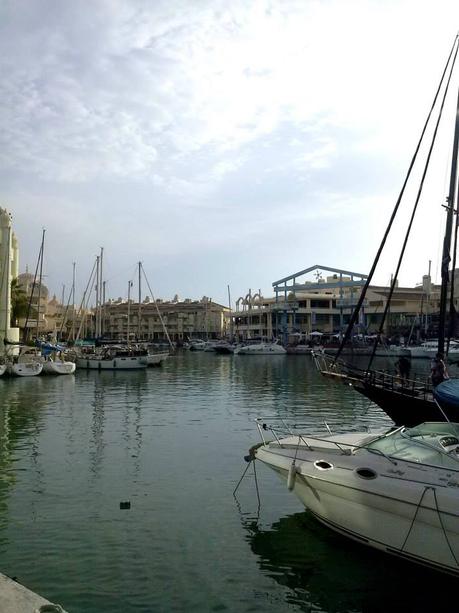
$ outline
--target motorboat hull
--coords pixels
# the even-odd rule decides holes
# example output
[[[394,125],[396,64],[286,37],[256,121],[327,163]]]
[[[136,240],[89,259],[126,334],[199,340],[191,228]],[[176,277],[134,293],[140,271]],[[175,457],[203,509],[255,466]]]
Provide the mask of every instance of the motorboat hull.
[[[367,470],[364,459],[351,454],[331,453],[328,449],[311,448],[310,452],[302,450],[300,459],[294,467],[294,479],[289,488],[295,493],[308,511],[324,524],[336,531],[361,543],[431,568],[459,576],[459,482],[455,482],[456,477],[441,468],[432,480],[432,474],[421,465],[413,466],[391,465],[387,459],[378,457],[377,462],[372,464],[376,477],[371,479],[360,476],[356,469]],[[288,484],[291,478],[294,449],[280,452],[270,450],[269,445],[264,445],[256,450],[256,458],[270,467]],[[329,464],[330,468],[320,468]]]
[[[73,374],[76,368],[76,364],[74,362],[66,361],[52,361],[48,360],[43,363],[43,368],[42,373],[52,375],[66,375]]]
[[[76,361],[76,366],[78,369],[97,370],[139,370],[147,368],[146,356],[128,356],[126,357],[118,357],[111,359],[105,359],[94,357],[79,357]]]
[[[144,359],[149,367],[152,366],[161,366],[162,362],[169,358],[169,352],[162,352],[164,353],[148,354]]]
[[[234,352],[235,355],[286,355],[287,353],[285,349],[281,345],[277,344],[255,344],[253,345],[241,346],[235,349]]]

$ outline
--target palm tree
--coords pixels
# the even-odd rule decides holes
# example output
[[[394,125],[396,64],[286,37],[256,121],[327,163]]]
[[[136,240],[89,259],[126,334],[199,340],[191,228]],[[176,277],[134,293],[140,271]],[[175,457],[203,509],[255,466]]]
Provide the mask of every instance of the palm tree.
[[[10,324],[13,328],[17,324],[17,320],[20,318],[26,317],[29,305],[29,298],[17,278],[12,280],[11,285],[11,320]],[[31,315],[32,313],[28,314]]]

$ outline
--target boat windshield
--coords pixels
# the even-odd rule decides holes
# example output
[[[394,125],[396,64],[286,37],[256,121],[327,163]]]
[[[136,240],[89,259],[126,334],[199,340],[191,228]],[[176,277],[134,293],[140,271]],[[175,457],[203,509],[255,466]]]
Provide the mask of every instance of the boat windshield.
[[[440,423],[428,422],[412,428],[400,428],[365,445],[365,449],[371,452],[380,453],[385,456],[396,459],[459,470],[459,424],[453,423]]]

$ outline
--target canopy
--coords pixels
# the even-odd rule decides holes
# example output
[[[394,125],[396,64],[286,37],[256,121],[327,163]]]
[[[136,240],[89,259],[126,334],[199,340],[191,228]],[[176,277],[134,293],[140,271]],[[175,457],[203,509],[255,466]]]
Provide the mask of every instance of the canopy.
[[[459,379],[453,378],[455,379],[449,379],[444,381],[434,388],[434,396],[440,405],[440,406],[447,405],[451,407],[455,407],[459,408]]]

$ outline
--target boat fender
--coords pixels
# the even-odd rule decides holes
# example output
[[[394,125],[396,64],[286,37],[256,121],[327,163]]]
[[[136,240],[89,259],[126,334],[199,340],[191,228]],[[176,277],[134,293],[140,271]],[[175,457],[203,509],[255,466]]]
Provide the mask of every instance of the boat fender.
[[[249,451],[248,455],[244,456],[244,460],[249,463],[253,460],[257,459],[255,453],[258,448],[264,445],[263,441],[253,446],[249,449]]]
[[[287,484],[288,490],[291,491],[293,490],[295,483],[296,477],[297,471],[298,473],[297,467],[293,461],[288,471]]]

